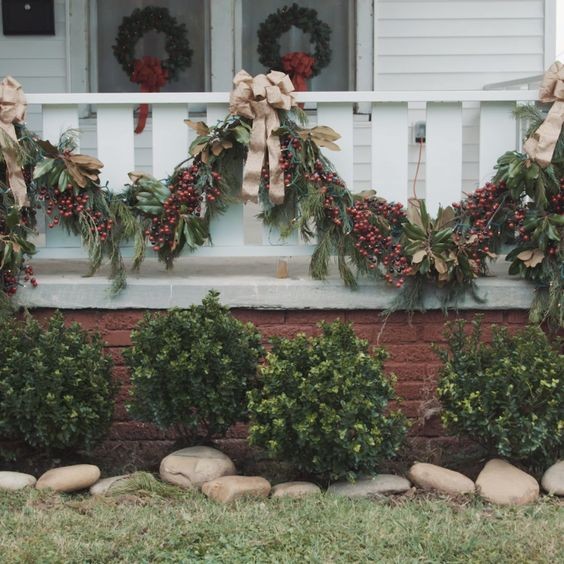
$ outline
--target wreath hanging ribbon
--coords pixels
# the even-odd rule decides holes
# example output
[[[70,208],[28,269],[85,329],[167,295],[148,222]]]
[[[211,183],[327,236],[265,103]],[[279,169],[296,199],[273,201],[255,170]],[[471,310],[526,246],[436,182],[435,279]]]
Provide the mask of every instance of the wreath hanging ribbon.
[[[542,124],[527,140],[524,145],[524,151],[543,168],[549,167],[564,122],[564,65],[557,61],[551,65],[545,73],[539,92],[539,101],[547,103],[554,102],[545,120]]]
[[[158,92],[168,82],[168,71],[163,68],[161,61],[158,57],[145,56],[134,61],[134,69],[130,78],[132,82],[140,84],[141,88],[141,92]],[[148,104],[144,103],[139,106],[138,122],[135,131],[136,135],[140,133],[144,130],[148,116],[149,108]]]
[[[28,206],[27,188],[21,168],[17,161],[17,155],[14,149],[18,145],[18,140],[15,129],[14,124],[24,122],[27,104],[21,84],[11,76],[6,76],[0,83],[0,131],[0,147],[7,167],[7,182],[13,194],[18,207]]]
[[[284,203],[285,192],[283,171],[280,167],[281,150],[279,137],[272,134],[280,125],[277,109],[288,110],[297,105],[294,93],[295,89],[288,75],[279,71],[271,71],[268,75],[260,74],[254,77],[242,69],[233,79],[234,88],[231,93],[229,110],[231,114],[245,117],[253,120],[248,156],[244,166],[243,174],[242,195],[243,200],[257,202],[262,167],[267,157],[270,179],[269,199],[275,205]]]

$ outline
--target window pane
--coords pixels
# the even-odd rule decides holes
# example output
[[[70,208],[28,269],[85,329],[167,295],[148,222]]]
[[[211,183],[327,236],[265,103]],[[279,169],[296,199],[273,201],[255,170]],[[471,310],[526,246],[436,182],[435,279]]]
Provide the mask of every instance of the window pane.
[[[347,0],[303,0],[299,2],[300,7],[313,8],[318,12],[318,18],[329,25],[332,31],[331,36],[331,46],[332,50],[331,61],[328,66],[324,68],[318,76],[308,80],[310,90],[349,90],[351,83],[351,45],[354,45],[354,38],[350,38],[350,12],[355,2]],[[243,12],[242,16],[243,26],[242,54],[243,68],[253,75],[266,71],[260,63],[257,51],[258,41],[257,32],[260,25],[269,15],[279,9],[292,4],[292,0],[243,0]],[[281,48],[280,52],[282,56],[288,52],[302,51],[312,55],[315,47],[309,43],[309,36],[293,26],[289,31],[279,38]]]
[[[139,91],[139,85],[131,82],[117,61],[112,50],[118,30],[124,16],[129,16],[135,8],[143,8],[149,6],[166,7],[174,18],[187,26],[187,37],[193,52],[191,66],[180,73],[179,80],[169,83],[161,90],[165,92],[205,91],[206,46],[207,28],[205,10],[205,0],[119,0],[97,0],[98,66],[98,83],[100,92],[116,92]],[[135,51],[137,57],[147,56],[156,56],[162,59],[167,58],[164,46],[164,35],[156,32],[149,32],[136,44]]]

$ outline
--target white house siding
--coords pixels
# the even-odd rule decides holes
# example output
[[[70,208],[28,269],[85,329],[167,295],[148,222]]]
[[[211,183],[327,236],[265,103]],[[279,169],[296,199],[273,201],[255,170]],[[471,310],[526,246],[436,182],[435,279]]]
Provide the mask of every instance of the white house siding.
[[[379,90],[415,90],[482,89],[485,84],[542,73],[544,65],[544,0],[374,0],[375,32],[375,88]],[[10,73],[20,80],[27,92],[66,92],[70,83],[64,0],[55,0],[56,18],[56,35],[52,37],[5,37],[0,34],[0,76]],[[482,179],[478,179],[478,109],[466,106],[463,113],[463,190],[472,190]],[[372,189],[370,160],[371,138],[367,115],[359,115],[355,121],[355,190]],[[151,170],[151,125],[149,121],[146,131],[136,138],[136,169]],[[80,125],[83,131],[82,150],[96,155],[96,137],[92,120],[83,120]],[[27,117],[30,127],[41,133],[38,108],[30,107]],[[415,171],[419,147],[411,144],[409,169],[410,183]],[[425,195],[424,154],[417,185],[417,195]],[[424,109],[413,104],[410,116],[411,123],[425,118]]]
[[[375,0],[375,89],[382,90],[468,90],[482,89],[487,84],[541,74],[544,69],[544,0]],[[466,104],[463,111],[463,190],[471,190],[486,179],[478,179],[478,157],[479,113],[477,107]],[[414,145],[410,147],[410,180],[413,176],[418,156],[418,147]],[[417,185],[418,196],[425,193],[425,169],[423,161]],[[424,119],[424,109],[412,109],[410,117],[412,122]]]
[[[26,92],[66,92],[68,83],[67,70],[67,54],[65,0],[55,0],[55,36],[3,36],[1,22],[2,16],[0,10],[0,78],[9,74],[15,77],[23,86]],[[35,129],[42,126],[38,113],[40,108],[30,107],[28,111],[28,124]]]

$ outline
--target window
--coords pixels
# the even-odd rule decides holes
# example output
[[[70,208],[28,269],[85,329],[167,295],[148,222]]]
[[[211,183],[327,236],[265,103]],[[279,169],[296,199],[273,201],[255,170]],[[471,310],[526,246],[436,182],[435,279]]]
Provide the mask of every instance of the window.
[[[331,36],[332,55],[330,64],[322,70],[320,74],[309,81],[309,90],[347,90],[354,89],[354,58],[355,54],[354,11],[355,2],[339,0],[301,0],[298,6],[315,9],[318,13],[318,18],[329,25],[332,31]],[[242,65],[252,76],[265,70],[259,61],[257,50],[257,32],[260,25],[271,13],[292,3],[292,0],[270,0],[266,1],[242,0],[242,42]],[[312,53],[313,49],[309,42],[311,38],[298,29],[293,27],[279,39],[282,55],[289,52],[298,51]]]
[[[149,6],[165,7],[181,23],[186,23],[190,45],[193,52],[191,66],[181,74],[179,80],[167,84],[161,91],[167,92],[190,91],[204,91],[206,87],[206,69],[208,57],[207,48],[209,44],[208,35],[207,0],[119,0],[97,0],[96,18],[97,22],[95,27],[97,47],[97,74],[98,92],[116,92],[139,91],[138,85],[131,82],[115,58],[112,49],[119,26],[125,16],[129,16],[135,8],[143,8]],[[137,57],[156,55],[161,57],[164,52],[164,34],[156,32],[148,32],[135,46]]]

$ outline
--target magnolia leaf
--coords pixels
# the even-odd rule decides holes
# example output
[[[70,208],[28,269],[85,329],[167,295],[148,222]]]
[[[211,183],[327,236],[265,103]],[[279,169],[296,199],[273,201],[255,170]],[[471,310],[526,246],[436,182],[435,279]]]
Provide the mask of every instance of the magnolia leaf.
[[[417,264],[421,262],[427,255],[427,251],[424,249],[422,249],[415,252],[412,257],[412,263]]]
[[[310,129],[302,129],[298,131],[299,136],[303,139],[311,138],[314,143],[319,147],[325,147],[334,151],[341,151],[340,147],[333,141],[340,139],[341,135],[336,132],[331,128],[327,126],[317,126]]]
[[[375,196],[377,192],[374,190],[364,190],[358,193],[354,194],[353,193],[353,198],[356,199],[369,199]]]
[[[83,175],[81,171],[79,166],[75,165],[72,161],[68,160],[66,162],[66,166],[68,173],[78,186],[85,189],[87,183],[87,179]]]
[[[59,151],[57,147],[53,145],[47,140],[36,139],[35,142],[40,146],[44,153],[50,156],[54,157],[58,155]]]
[[[220,140],[215,139],[211,144],[211,151],[215,157],[219,156],[223,150],[223,148],[224,148]]]
[[[423,226],[423,222],[421,219],[421,214],[420,210],[415,202],[419,202],[419,200],[414,201],[410,200],[408,205],[407,210],[406,216],[409,222],[426,231],[425,227]]]
[[[81,167],[91,170],[99,170],[104,167],[104,164],[100,161],[92,156],[80,154],[74,154],[66,157],[65,156],[65,160],[70,160]]]
[[[189,150],[191,155],[196,156],[200,154],[207,147],[208,143],[206,142],[204,143],[194,143],[190,146],[190,150]]]
[[[207,136],[209,133],[209,128],[205,122],[201,121],[195,122],[189,119],[185,119],[184,123],[194,130],[195,130],[198,136]]]
[[[517,258],[523,262],[527,267],[532,268],[536,266],[541,263],[545,256],[542,250],[537,248],[533,250],[527,250],[523,251],[517,255]]]
[[[154,180],[154,177],[150,175],[143,172],[137,171],[133,171],[128,173],[128,175],[130,179],[134,184],[138,182],[142,179],[147,179]]]
[[[41,177],[51,170],[55,162],[53,158],[45,158],[37,164],[34,169],[34,174],[32,178],[37,179]]]
[[[236,127],[232,129],[236,141],[244,145],[248,145],[250,142],[250,130],[242,123]]]
[[[225,149],[229,149],[233,147],[233,143],[229,140],[223,140],[222,143],[223,148]]]
[[[446,262],[442,258],[435,255],[434,256],[434,260],[435,268],[439,274],[444,275],[449,272],[448,271],[448,267]]]
[[[440,230],[446,227],[454,221],[455,217],[455,213],[454,209],[450,206],[439,210],[435,224],[435,229]]]

